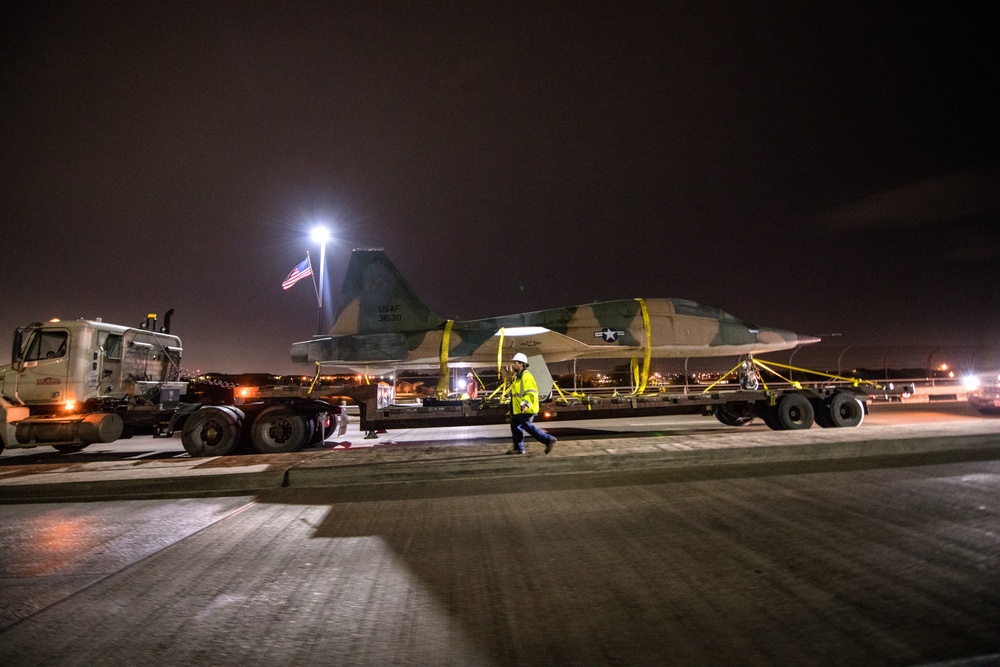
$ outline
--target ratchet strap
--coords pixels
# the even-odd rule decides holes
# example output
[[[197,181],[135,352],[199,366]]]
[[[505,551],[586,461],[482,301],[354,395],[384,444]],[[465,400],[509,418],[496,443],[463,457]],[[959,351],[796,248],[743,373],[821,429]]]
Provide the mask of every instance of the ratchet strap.
[[[650,320],[647,307],[644,299],[637,298],[641,310],[645,339],[643,362],[640,376],[637,359],[632,359],[632,364],[633,376],[636,388],[635,394],[641,394],[645,391],[648,380],[651,356],[651,329]]]
[[[454,320],[447,320],[443,331],[440,352],[440,364],[439,377],[437,387],[437,398],[444,401],[448,396],[449,381],[448,362],[448,356],[450,340],[450,335]]]

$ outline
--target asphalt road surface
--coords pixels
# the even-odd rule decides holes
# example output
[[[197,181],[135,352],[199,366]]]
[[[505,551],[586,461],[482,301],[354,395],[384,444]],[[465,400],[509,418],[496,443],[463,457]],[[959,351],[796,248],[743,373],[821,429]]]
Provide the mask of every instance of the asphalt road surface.
[[[0,506],[0,570],[2,574],[0,664],[7,665],[533,665],[653,664],[660,665],[975,665],[1000,663],[1000,460],[963,463],[871,467],[809,462],[773,468],[731,466],[673,472],[659,480],[624,471],[546,490],[513,493],[499,477],[493,490],[450,485],[446,492],[398,499],[288,490],[275,496]]]

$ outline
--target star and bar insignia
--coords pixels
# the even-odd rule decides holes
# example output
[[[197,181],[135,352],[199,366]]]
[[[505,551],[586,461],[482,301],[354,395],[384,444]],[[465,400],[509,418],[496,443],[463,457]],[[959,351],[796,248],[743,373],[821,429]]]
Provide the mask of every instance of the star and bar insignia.
[[[594,332],[594,338],[602,338],[606,342],[612,343],[617,341],[620,336],[624,336],[626,332],[622,330],[616,330],[610,328],[606,328]]]

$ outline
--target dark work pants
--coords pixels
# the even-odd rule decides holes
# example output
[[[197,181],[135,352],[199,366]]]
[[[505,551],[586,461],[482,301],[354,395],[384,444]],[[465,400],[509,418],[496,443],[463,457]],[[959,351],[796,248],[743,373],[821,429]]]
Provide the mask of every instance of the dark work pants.
[[[511,430],[514,448],[520,451],[524,451],[524,433],[526,432],[540,442],[547,444],[555,439],[552,436],[532,423],[535,416],[534,414],[519,413],[521,414],[511,414]]]

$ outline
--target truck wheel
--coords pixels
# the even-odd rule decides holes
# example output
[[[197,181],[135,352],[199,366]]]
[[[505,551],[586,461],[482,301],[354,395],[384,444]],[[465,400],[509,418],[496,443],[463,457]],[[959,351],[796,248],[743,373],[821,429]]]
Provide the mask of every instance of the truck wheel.
[[[298,451],[304,447],[308,441],[310,435],[310,431],[306,417],[287,406],[273,406],[262,411],[253,424],[251,437],[254,447],[261,453],[281,453]]]
[[[775,424],[779,426],[779,430],[800,430],[809,428],[814,424],[815,414],[810,401],[800,394],[790,393],[782,397],[775,406],[773,416]]]
[[[320,413],[311,420],[313,427],[313,431],[308,440],[308,446],[320,445],[335,431],[335,415],[332,413]]]
[[[829,400],[827,405],[828,415],[831,425],[835,427],[855,427],[860,426],[864,418],[864,406],[855,396],[845,392],[836,392]]]
[[[306,443],[305,447],[311,446],[318,443],[320,434],[317,429],[317,425],[314,418],[309,417],[305,417],[305,421],[307,429]]]
[[[233,453],[239,445],[243,424],[243,414],[230,406],[208,406],[200,409],[186,419],[182,433],[182,443],[186,451],[193,457],[210,456],[223,456]]]
[[[754,420],[754,416],[748,404],[740,405],[731,405],[727,404],[718,407],[715,411],[715,415],[718,421],[729,426],[743,426],[750,423]]]

